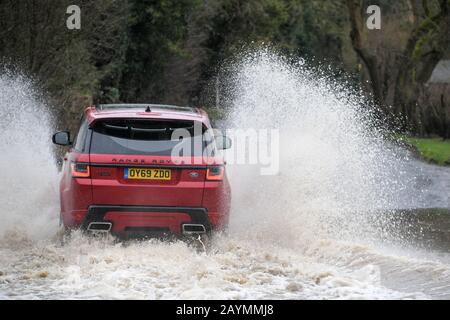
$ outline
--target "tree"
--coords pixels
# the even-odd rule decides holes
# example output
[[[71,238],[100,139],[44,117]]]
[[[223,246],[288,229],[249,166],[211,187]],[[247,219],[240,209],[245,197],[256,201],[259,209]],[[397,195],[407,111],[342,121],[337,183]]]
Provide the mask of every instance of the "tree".
[[[121,101],[158,101],[164,97],[166,87],[163,78],[169,59],[173,54],[182,55],[181,45],[187,33],[186,20],[190,13],[195,9],[199,2],[198,0],[188,0],[184,1],[172,0],[132,0],[128,31],[129,43],[126,53],[126,64],[120,85],[121,89]]]
[[[406,115],[410,123],[416,128],[420,127],[420,113],[416,104],[420,90],[431,75],[434,68],[448,50],[450,43],[449,14],[450,0],[408,0],[407,2],[412,19],[412,26],[404,45],[399,51],[393,52],[391,60],[381,56],[379,52],[371,46],[366,28],[364,14],[364,0],[346,0],[352,29],[351,36],[353,47],[363,63],[369,75],[373,94],[376,101],[389,113],[390,108],[393,104],[393,113],[397,115]]]
[[[48,104],[55,106],[52,110],[63,127],[75,127],[81,111],[86,104],[92,101],[92,96],[103,95],[111,96],[111,87],[117,87],[117,79],[120,79],[120,70],[124,60],[123,48],[128,16],[126,1],[119,2],[112,0],[97,1],[93,2],[88,0],[78,1],[81,11],[81,30],[70,30],[66,28],[67,8],[72,3],[68,1],[38,0],[15,1],[11,0],[2,0],[0,7],[0,56],[2,60],[34,78],[39,86],[48,94]]]
[[[420,128],[420,124],[417,113],[420,112],[419,107],[415,105],[420,91],[423,86],[430,77],[434,69],[438,63],[450,49],[450,0],[443,0],[435,1],[432,8],[431,1],[425,0],[410,0],[413,12],[414,20],[414,28],[401,57],[399,60],[399,73],[396,85],[396,98],[394,102],[397,113],[403,113],[412,121],[415,128]]]

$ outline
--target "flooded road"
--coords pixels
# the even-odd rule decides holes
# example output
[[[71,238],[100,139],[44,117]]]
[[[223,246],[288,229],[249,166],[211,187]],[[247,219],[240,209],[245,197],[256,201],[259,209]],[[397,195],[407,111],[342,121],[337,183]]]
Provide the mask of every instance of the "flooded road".
[[[123,243],[105,239],[90,239],[75,233],[71,240],[63,245],[57,239],[31,240],[18,231],[5,235],[0,241],[0,298],[5,299],[220,299],[450,299],[450,253],[447,247],[441,247],[440,238],[435,249],[430,241],[425,248],[387,246],[376,248],[370,245],[319,239],[306,243],[293,239],[288,245],[235,234],[217,237],[207,251],[197,250],[182,242],[170,243],[151,241]],[[424,236],[433,231],[436,226],[422,229]]]
[[[236,67],[232,98],[236,111],[230,113],[227,126],[240,127],[250,124],[259,128],[280,128],[280,172],[272,176],[260,176],[258,167],[234,165],[228,168],[233,191],[232,211],[229,234],[215,236],[205,251],[182,242],[162,242],[154,240],[127,242],[86,237],[76,232],[63,242],[58,228],[58,174],[50,141],[54,126],[46,105],[24,77],[0,76],[0,154],[0,195],[0,299],[450,299],[450,169],[421,163],[406,151],[387,142],[368,120],[360,116],[359,98],[340,89],[339,94],[331,92],[326,81],[312,77],[298,66],[292,67],[273,55],[264,52],[246,59]]]

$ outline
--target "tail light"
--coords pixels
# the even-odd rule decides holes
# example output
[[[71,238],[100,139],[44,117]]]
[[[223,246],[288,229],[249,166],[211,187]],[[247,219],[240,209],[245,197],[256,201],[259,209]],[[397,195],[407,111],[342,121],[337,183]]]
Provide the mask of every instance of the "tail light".
[[[72,163],[71,166],[71,171],[72,177],[79,178],[86,178],[90,177],[90,167],[88,164],[80,163]]]
[[[206,179],[212,181],[219,181],[223,180],[224,171],[224,167],[222,166],[218,166],[216,167],[211,167],[207,169],[207,174]]]

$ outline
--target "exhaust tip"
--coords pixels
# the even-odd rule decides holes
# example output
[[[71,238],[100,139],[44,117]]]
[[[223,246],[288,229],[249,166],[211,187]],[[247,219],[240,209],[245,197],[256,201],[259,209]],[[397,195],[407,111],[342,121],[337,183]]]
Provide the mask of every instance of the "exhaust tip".
[[[108,232],[110,231],[112,227],[112,223],[110,222],[91,222],[88,226],[87,230],[89,231],[96,232]]]
[[[200,224],[183,224],[182,227],[182,233],[185,234],[202,234],[206,233],[206,229],[204,225]]]

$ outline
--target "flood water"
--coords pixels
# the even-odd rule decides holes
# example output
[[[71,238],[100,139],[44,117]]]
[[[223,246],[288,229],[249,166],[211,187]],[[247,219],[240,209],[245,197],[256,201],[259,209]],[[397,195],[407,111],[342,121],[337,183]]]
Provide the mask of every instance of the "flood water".
[[[185,243],[152,240],[121,242],[108,238],[91,238],[75,232],[63,242],[58,225],[58,172],[50,139],[55,127],[44,99],[24,76],[4,75],[0,76],[0,168],[0,299],[450,299],[450,169],[422,163],[400,147],[386,141],[360,107],[366,105],[357,95],[325,80],[312,76],[299,65],[290,65],[276,55],[265,51],[243,58],[234,68],[229,95],[234,110],[230,112],[225,125],[232,127],[280,128],[280,172],[272,176],[260,176],[258,167],[234,165],[228,168],[233,191],[230,233],[215,236],[206,249]]]

